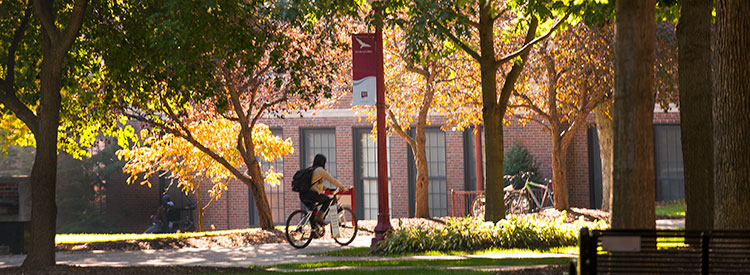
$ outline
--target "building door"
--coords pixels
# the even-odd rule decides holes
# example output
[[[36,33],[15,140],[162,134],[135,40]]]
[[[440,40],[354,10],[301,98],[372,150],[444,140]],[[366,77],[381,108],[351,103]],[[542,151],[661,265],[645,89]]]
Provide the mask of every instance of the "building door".
[[[265,190],[270,206],[273,218],[274,224],[284,224],[286,219],[284,205],[284,179],[288,177],[284,175],[281,180],[281,184],[276,186],[272,186],[265,184]],[[251,227],[255,227],[259,225],[259,219],[252,191],[252,189],[248,188],[249,196],[249,224]],[[264,159],[260,158],[260,165],[264,175],[272,168],[276,173],[283,173],[284,169],[283,160],[279,159],[272,162],[265,161]],[[271,129],[272,135],[283,138],[283,134],[282,129]]]
[[[442,217],[448,215],[448,204],[446,167],[446,154],[445,133],[438,128],[428,128],[425,130],[426,142],[426,156],[428,164],[428,177],[429,183],[428,187],[429,195],[429,204],[430,214],[434,217]],[[414,156],[410,148],[409,153],[409,212],[412,217],[415,211],[416,185],[416,169],[413,156]]]
[[[365,129],[355,129],[354,134],[355,151],[354,160],[356,207],[356,216],[364,220],[371,220],[376,219],[379,209],[378,201],[377,170],[377,143],[372,139],[370,128]],[[389,208],[390,214],[393,210],[391,196],[391,183],[389,179],[388,186]],[[387,150],[389,156],[390,154],[390,142],[387,142]],[[390,177],[390,165],[388,165],[388,173]]]

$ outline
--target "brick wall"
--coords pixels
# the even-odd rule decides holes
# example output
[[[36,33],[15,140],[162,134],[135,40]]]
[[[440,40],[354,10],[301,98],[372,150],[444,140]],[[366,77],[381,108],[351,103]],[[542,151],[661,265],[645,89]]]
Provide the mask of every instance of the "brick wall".
[[[284,157],[284,178],[282,183],[284,190],[284,217],[300,207],[298,194],[290,191],[291,177],[300,167],[301,141],[301,129],[311,129],[320,128],[335,129],[336,137],[337,179],[345,185],[354,185],[354,129],[371,127],[365,118],[359,119],[345,112],[333,113],[319,111],[316,116],[289,116],[285,119],[265,119],[261,121],[273,128],[280,128],[283,132],[283,138],[291,138],[295,150],[293,154]],[[229,188],[219,200],[214,202],[207,210],[204,222],[207,230],[216,229],[245,228],[249,223],[250,208],[248,187],[240,182],[234,181],[229,184]],[[552,178],[551,138],[542,126],[530,122],[525,126],[513,123],[504,127],[504,145],[507,150],[516,140],[527,146],[539,164],[540,171],[544,177]],[[589,207],[589,176],[587,138],[586,129],[582,129],[574,138],[573,143],[568,153],[569,165],[568,175],[570,200],[572,206]],[[406,143],[398,135],[389,137],[390,147],[389,162],[391,166],[392,204],[392,217],[407,217],[409,213],[408,164],[408,151]],[[450,189],[464,190],[464,141],[462,132],[447,131],[445,135],[446,142],[447,184],[448,194]],[[153,197],[153,206],[143,207],[146,219],[158,204],[158,191],[134,185],[122,187],[121,194],[131,193],[131,200],[122,200],[122,203],[143,204],[144,198]],[[654,116],[654,124],[679,124],[679,114],[657,112]],[[440,126],[444,122],[444,118],[432,117],[432,126]],[[209,199],[206,186],[202,189],[204,203]]]

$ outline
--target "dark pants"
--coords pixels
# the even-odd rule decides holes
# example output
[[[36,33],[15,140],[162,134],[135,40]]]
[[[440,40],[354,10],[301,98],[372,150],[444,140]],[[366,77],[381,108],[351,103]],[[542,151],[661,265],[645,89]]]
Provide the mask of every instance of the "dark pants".
[[[317,202],[321,204],[321,213],[325,213],[325,212],[328,208],[330,204],[331,198],[328,196],[324,194],[317,194],[319,193],[313,191],[309,191],[309,192],[300,193],[299,195],[300,199],[303,203],[310,202]],[[308,207],[312,206],[313,205],[308,205]]]

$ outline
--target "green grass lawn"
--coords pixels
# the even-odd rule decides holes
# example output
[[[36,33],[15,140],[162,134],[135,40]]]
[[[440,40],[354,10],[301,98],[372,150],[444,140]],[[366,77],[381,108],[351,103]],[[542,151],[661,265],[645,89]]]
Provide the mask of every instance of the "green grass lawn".
[[[538,265],[557,265],[566,264],[571,260],[568,258],[506,258],[500,259],[478,258],[470,258],[466,259],[432,260],[409,260],[401,259],[387,260],[365,261],[348,260],[342,261],[317,262],[294,264],[285,264],[274,266],[281,269],[306,269],[330,267],[376,267],[399,266],[422,267],[468,266],[515,266]]]
[[[377,275],[387,272],[388,275],[454,275],[452,274],[461,275],[474,275],[497,274],[497,272],[493,271],[460,270],[452,270],[428,268],[414,269],[408,268],[410,269],[400,269],[378,270],[337,270],[315,271],[304,272],[304,274],[317,275],[330,275],[347,274],[370,275],[370,274]],[[265,271],[261,272],[254,272],[248,274],[279,274],[279,272],[272,272]]]
[[[573,255],[578,254],[579,248],[576,246],[566,246],[564,247],[556,247],[545,249],[514,249],[492,248],[483,250],[471,251],[430,251],[415,253],[406,253],[394,255],[385,255],[388,256],[394,257],[407,256],[443,256],[448,255],[452,256],[469,255],[500,254],[538,253],[548,253],[571,254]],[[332,256],[348,256],[352,257],[367,256],[373,256],[370,252],[370,248],[352,248],[350,249],[343,249],[325,252],[316,253],[312,253],[313,255]]]
[[[658,216],[675,217],[673,218],[685,217],[685,204],[681,201],[676,202],[662,205],[656,205],[656,215]]]

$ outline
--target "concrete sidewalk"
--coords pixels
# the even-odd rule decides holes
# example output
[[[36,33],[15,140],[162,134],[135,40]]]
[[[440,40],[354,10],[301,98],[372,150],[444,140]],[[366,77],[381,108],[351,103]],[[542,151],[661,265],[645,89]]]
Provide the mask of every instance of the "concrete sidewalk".
[[[225,267],[270,266],[280,264],[288,264],[327,261],[348,260],[367,261],[393,259],[411,259],[415,260],[436,259],[499,258],[531,258],[554,257],[566,258],[573,255],[547,253],[512,254],[452,256],[422,256],[400,257],[399,258],[370,256],[364,257],[338,257],[311,255],[309,254],[341,249],[342,247],[331,240],[315,240],[305,249],[296,249],[286,243],[257,245],[255,246],[228,248],[189,248],[170,250],[114,251],[69,251],[56,253],[57,264],[64,265],[122,267],[127,266],[162,266],[171,265],[194,266],[216,266]],[[0,267],[20,266],[26,255],[0,256]],[[372,237],[360,236],[354,242],[347,247],[369,247]]]

